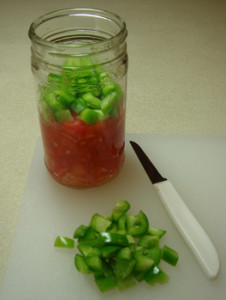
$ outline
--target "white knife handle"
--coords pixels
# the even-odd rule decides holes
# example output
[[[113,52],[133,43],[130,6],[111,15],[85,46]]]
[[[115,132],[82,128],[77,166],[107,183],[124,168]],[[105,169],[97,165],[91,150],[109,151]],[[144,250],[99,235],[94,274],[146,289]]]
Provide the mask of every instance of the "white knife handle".
[[[196,258],[203,270],[210,279],[214,279],[218,274],[220,267],[219,259],[215,248],[206,233],[185,204],[182,199],[173,186],[168,180],[162,182],[154,184],[154,186],[161,200],[169,215],[184,239],[187,243]]]

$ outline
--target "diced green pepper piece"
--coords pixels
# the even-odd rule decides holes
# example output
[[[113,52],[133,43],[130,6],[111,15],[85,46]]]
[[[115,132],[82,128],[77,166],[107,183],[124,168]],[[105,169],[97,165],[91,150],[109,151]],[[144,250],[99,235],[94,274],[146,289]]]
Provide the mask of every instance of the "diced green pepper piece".
[[[84,109],[88,107],[87,103],[80,97],[81,98],[77,98],[71,105],[71,109],[77,113],[80,114]]]
[[[96,277],[95,281],[97,285],[101,292],[105,292],[114,288],[118,285],[117,284],[113,277],[109,276],[105,276],[107,277],[97,278]]]
[[[144,213],[143,211],[139,211],[138,215],[137,216],[133,216],[127,215],[127,221],[128,233],[132,235],[133,236],[137,236],[141,235],[146,234],[149,226],[149,223],[147,217]]]
[[[121,248],[117,254],[117,258],[119,259],[126,260],[130,261],[132,258],[133,257],[131,249],[128,247],[124,247],[122,248]]]
[[[91,270],[98,271],[102,271],[103,267],[102,265],[102,261],[99,256],[87,256],[86,258],[85,256],[85,261],[87,265]]]
[[[179,258],[178,253],[174,250],[165,245],[164,246],[162,249],[162,254],[161,258],[168,263],[173,266],[176,266],[177,263]]]
[[[103,111],[99,109],[95,109],[95,111],[97,114],[98,119],[99,121],[103,121],[107,119],[109,116],[108,114],[103,113]]]
[[[108,232],[111,233],[120,233],[118,232],[118,228],[117,224],[112,222],[112,225],[108,228]]]
[[[118,220],[118,233],[125,234],[126,234],[126,228],[127,216],[125,212]]]
[[[80,119],[87,123],[92,125],[96,123],[98,120],[98,116],[99,116],[97,112],[95,110],[88,108],[87,108],[83,110],[80,115]]]
[[[157,247],[155,248],[148,249],[144,251],[144,255],[153,260],[156,266],[157,265],[160,263],[161,257],[161,252],[160,248]]]
[[[104,96],[111,92],[115,90],[115,85],[112,83],[108,84],[107,84],[103,87],[102,92]]]
[[[140,282],[144,280],[144,276],[146,272],[140,272],[134,271],[133,274],[135,278],[138,282]]]
[[[57,98],[53,92],[51,92],[47,94],[44,94],[44,99],[46,102],[48,106],[53,112],[60,111],[64,109],[64,106],[59,102],[58,102]]]
[[[130,204],[125,200],[118,200],[116,203],[114,208],[112,212],[112,216],[113,220],[117,222],[118,220],[119,222],[120,217],[129,210],[130,206]]]
[[[87,230],[84,236],[78,238],[78,242],[81,243],[79,242],[89,241],[87,242],[94,240],[98,238],[98,234],[90,225],[87,229]]]
[[[78,254],[76,254],[75,257],[74,261],[75,263],[76,269],[80,272],[84,273],[85,274],[89,274],[91,272],[88,266],[85,261],[85,258],[82,256]]]
[[[106,276],[114,276],[113,269],[111,262],[111,260],[109,259],[105,260],[102,261],[103,269],[103,270]]]
[[[118,99],[119,99],[123,93],[122,90],[121,86],[117,83],[115,83],[114,86],[116,93],[117,91]]]
[[[110,113],[114,106],[116,101],[118,100],[118,95],[116,91],[112,91],[103,98],[101,104],[101,109],[105,114]]]
[[[104,70],[100,70],[99,72],[98,70],[98,74],[102,85],[106,85],[110,83],[112,83],[112,79],[111,79],[109,74],[108,72]]]
[[[130,246],[131,250],[134,255],[137,254],[141,254],[142,255],[144,250],[142,246],[139,246],[135,244],[131,245]]]
[[[126,235],[119,234],[115,233],[105,232],[101,232],[99,238],[99,240],[106,244],[117,245],[122,245],[120,246],[129,245],[128,239]]]
[[[54,112],[54,116],[56,121],[59,122],[72,121],[73,119],[72,115],[71,114],[70,110],[66,109],[65,110],[61,110]]]
[[[54,245],[55,247],[70,248],[74,248],[75,244],[74,246],[74,240],[70,238],[62,236],[58,236],[55,241]]]
[[[154,264],[154,261],[151,259],[143,255],[136,255],[135,257],[136,263],[134,267],[134,270],[140,272],[145,272],[149,270]]]
[[[116,255],[116,254],[120,248],[120,246],[112,245],[107,245],[109,246],[105,246],[101,248],[101,253],[103,258],[110,258]]]
[[[83,253],[83,256],[87,257],[88,256],[101,256],[101,250],[98,248],[94,246],[84,243],[79,243],[77,247],[79,251],[80,251],[82,255]]]
[[[166,230],[161,229],[153,227],[149,227],[148,232],[149,235],[159,236],[157,237],[161,238],[166,232]]]
[[[96,97],[90,92],[83,94],[82,97],[88,105],[89,107],[99,109],[101,108],[101,100]]]
[[[133,276],[131,275],[123,279],[117,280],[117,286],[120,291],[124,290],[135,285],[136,283],[136,282]]]
[[[93,215],[91,221],[90,226],[96,231],[100,233],[102,232],[106,232],[108,228],[112,223],[111,221],[106,219],[102,216],[96,213],[96,214]]]
[[[131,261],[118,259],[117,260],[114,267],[113,271],[117,279],[120,280],[125,278],[129,276],[132,272],[136,263],[136,261],[134,259],[130,260]]]
[[[116,201],[115,205],[115,209],[122,210],[120,211],[126,212],[130,209],[130,205],[128,201],[124,200],[119,200],[117,201]]]
[[[128,234],[127,235],[127,239],[129,243],[130,245],[131,243],[131,245],[136,243],[136,241],[134,237],[132,235]]]
[[[112,215],[111,214],[108,214],[104,215],[104,218],[112,222],[113,220],[112,219]]]
[[[117,222],[119,219],[124,213],[125,212],[119,209],[114,208],[112,212],[112,217],[115,222]]]
[[[159,243],[159,238],[158,236],[144,235],[142,236],[141,236],[138,242],[138,245],[143,246],[145,248],[149,248],[158,247]]]
[[[106,277],[105,276],[105,274],[103,270],[99,271],[93,271],[94,277],[95,279],[100,278]]]
[[[154,265],[144,276],[145,281],[149,284],[152,285],[158,283],[162,284],[168,282],[169,278],[167,274],[161,270],[158,266]]]
[[[62,90],[54,90],[54,92],[55,94],[60,96],[64,99],[64,103],[67,103],[65,104],[70,105],[75,99],[74,95],[72,95],[69,91],[61,89]]]
[[[75,231],[73,237],[75,239],[80,237],[84,237],[87,232],[88,228],[88,227],[84,225],[80,225]]]

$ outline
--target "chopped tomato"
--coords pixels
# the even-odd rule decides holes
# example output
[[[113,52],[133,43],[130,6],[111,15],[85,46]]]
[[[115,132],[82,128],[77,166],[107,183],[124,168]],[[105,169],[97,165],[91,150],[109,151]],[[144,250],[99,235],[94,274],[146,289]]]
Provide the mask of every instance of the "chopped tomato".
[[[97,186],[109,181],[117,175],[124,161],[124,157],[125,113],[121,113],[119,116],[100,121],[93,125],[88,124],[74,116],[74,120],[59,123],[53,120],[47,123],[40,118],[41,129],[45,153],[45,163],[51,175],[59,182],[67,186],[83,188],[84,187],[92,187]]]

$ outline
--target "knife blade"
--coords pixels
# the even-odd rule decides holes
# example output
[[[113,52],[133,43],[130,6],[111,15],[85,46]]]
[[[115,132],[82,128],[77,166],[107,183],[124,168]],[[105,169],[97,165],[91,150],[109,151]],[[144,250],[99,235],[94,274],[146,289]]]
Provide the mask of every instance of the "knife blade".
[[[168,179],[161,176],[161,175],[145,153],[139,145],[133,141],[129,141],[131,145],[152,183],[161,201],[172,221],[187,244],[194,255],[204,273],[206,274],[209,279],[215,279],[219,273],[220,265],[218,254],[212,242],[204,230],[180,196],[172,184]]]

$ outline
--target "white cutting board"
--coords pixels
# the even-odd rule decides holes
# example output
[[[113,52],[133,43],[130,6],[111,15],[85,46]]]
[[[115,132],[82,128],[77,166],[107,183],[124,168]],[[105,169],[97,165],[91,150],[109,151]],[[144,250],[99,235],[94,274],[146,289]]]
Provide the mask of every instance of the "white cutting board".
[[[137,134],[128,134],[126,146],[126,160],[121,172],[115,180],[101,187],[84,190],[72,189],[60,185],[49,176],[44,166],[41,140],[37,144],[18,221],[17,227],[0,296],[0,300],[64,300],[129,299],[160,299],[175,300],[179,299],[188,300],[193,299],[218,300],[225,299],[226,291],[226,172],[226,136],[192,136]],[[179,252],[180,258],[176,268],[162,262],[161,267],[170,275],[170,281],[164,285],[149,286],[143,282],[122,292],[117,289],[101,294],[95,284],[91,276],[86,276],[76,271],[73,263],[75,250],[57,249],[52,246],[56,236],[60,234],[71,237],[75,228],[81,224],[88,224],[91,216],[96,212],[103,214],[110,213],[117,199],[127,199],[131,204],[130,213],[135,214],[141,209],[145,211],[152,226],[167,229],[167,234],[161,239],[161,245],[166,244],[174,248]],[[162,174],[170,179],[188,206],[197,218],[212,240],[218,252],[221,264],[221,270],[218,278],[213,281],[206,278],[193,256],[167,215],[158,198],[148,178],[128,142],[130,139],[139,143]]]

